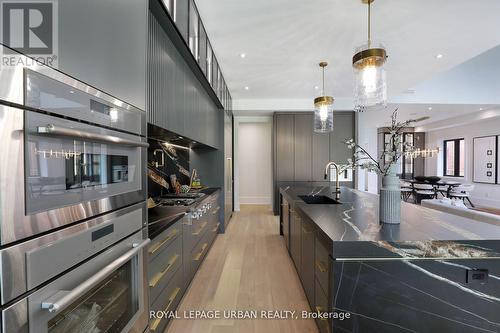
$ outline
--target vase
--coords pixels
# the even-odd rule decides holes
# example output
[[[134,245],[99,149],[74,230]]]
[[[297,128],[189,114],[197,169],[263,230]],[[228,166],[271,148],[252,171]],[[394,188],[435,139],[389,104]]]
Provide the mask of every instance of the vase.
[[[401,220],[401,193],[400,180],[396,173],[396,165],[392,165],[389,169],[387,174],[383,177],[382,182],[382,188],[380,189],[379,216],[381,223],[394,224],[400,224]]]

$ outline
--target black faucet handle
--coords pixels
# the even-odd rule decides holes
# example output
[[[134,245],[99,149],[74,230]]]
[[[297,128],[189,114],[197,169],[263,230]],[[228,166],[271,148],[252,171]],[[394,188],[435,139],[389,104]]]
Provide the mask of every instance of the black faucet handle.
[[[326,172],[324,175],[324,179],[327,180],[328,176],[328,175]]]

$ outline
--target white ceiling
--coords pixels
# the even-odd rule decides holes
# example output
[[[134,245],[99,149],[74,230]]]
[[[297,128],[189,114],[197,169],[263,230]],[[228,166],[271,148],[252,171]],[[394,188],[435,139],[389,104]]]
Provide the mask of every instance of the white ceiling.
[[[328,60],[326,91],[339,100],[349,100],[352,96],[352,73],[351,60],[354,48],[366,40],[366,6],[359,0],[211,0],[195,0],[233,98],[237,100],[271,100],[310,99],[318,93],[313,87],[320,84],[320,73],[317,63],[322,60]],[[500,44],[500,0],[377,0],[372,7],[372,30],[374,39],[382,41],[387,47],[389,58],[387,64],[389,96],[394,97],[406,90],[483,52]],[[443,59],[436,59],[436,54],[443,54]],[[240,53],[246,53],[246,58],[240,58]],[[256,109],[259,103],[254,101]]]

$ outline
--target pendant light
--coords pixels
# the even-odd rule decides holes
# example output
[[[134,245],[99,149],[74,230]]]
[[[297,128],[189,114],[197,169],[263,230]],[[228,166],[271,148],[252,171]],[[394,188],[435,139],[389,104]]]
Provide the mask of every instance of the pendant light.
[[[387,58],[387,54],[383,45],[375,43],[371,40],[371,3],[375,0],[362,0],[363,3],[367,4],[368,10],[368,38],[367,42],[356,49],[352,61],[355,77],[354,99],[355,111],[363,111],[371,109],[375,109],[385,107],[387,103],[387,94],[386,75],[384,65]]]
[[[329,64],[326,62],[320,62],[319,66],[322,68],[322,89],[321,96],[314,99],[314,105],[315,109],[314,116],[314,131],[318,133],[327,133],[333,131],[333,104],[334,100],[333,97],[325,95],[324,81],[324,77],[325,67]]]

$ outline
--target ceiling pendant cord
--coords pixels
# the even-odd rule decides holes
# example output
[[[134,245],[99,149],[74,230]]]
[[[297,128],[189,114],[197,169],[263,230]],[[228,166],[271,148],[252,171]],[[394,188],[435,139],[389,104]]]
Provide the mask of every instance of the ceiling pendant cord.
[[[369,0],[368,1],[368,48],[371,48],[371,2],[373,1]]]
[[[325,69],[326,68],[322,67],[322,96],[326,95],[325,94],[325,85],[324,81]]]

